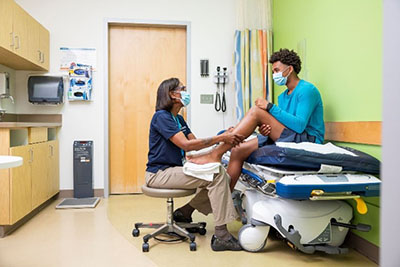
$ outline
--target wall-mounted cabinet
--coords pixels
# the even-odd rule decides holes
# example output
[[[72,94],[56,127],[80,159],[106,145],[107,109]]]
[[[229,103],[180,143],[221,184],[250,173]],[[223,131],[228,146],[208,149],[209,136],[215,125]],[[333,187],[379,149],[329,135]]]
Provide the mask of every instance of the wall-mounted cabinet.
[[[17,70],[49,70],[49,32],[39,23],[17,4],[12,0],[0,0],[0,64],[2,64]]]
[[[6,49],[11,50],[12,48],[10,45],[12,37],[13,25],[13,12],[9,12],[12,10],[13,6],[13,1],[11,0],[1,0],[0,3],[0,46],[4,49]]]

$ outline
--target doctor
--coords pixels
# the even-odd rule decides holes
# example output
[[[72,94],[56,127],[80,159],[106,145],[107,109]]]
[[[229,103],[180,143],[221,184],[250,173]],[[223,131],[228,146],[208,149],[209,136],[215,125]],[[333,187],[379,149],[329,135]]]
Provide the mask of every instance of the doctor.
[[[227,171],[231,178],[230,188],[233,189],[240,175],[243,163],[253,151],[263,146],[271,144],[275,142],[304,142],[323,143],[325,130],[323,118],[323,103],[318,89],[312,84],[299,78],[298,75],[301,69],[301,61],[298,55],[292,50],[282,49],[272,54],[269,61],[272,65],[274,83],[280,86],[285,86],[288,88],[278,96],[279,106],[271,103],[264,99],[257,99],[254,106],[249,110],[233,131],[247,137],[254,131],[257,126],[262,134],[256,138],[244,143],[237,147],[232,149],[229,163]],[[193,163],[202,164],[220,161],[222,154],[230,149],[229,144],[221,144],[209,154],[190,159]]]
[[[229,178],[224,168],[220,166],[220,172],[216,174],[212,182],[185,175],[182,168],[185,157],[185,152],[205,148],[220,142],[235,146],[244,140],[244,136],[230,131],[217,136],[201,139],[197,139],[191,131],[182,116],[177,114],[181,108],[190,104],[190,96],[186,89],[177,78],[172,78],[162,82],[159,87],[157,93],[156,111],[151,121],[150,127],[148,161],[145,177],[146,183],[149,187],[160,188],[193,189],[198,188],[200,189],[194,198],[187,204],[174,212],[174,220],[178,222],[192,222],[191,215],[195,209],[206,215],[213,212],[215,223],[215,234],[212,238],[211,247],[214,251],[231,250],[235,251],[242,250],[238,240],[229,233],[226,224],[238,218],[233,204],[229,186]]]

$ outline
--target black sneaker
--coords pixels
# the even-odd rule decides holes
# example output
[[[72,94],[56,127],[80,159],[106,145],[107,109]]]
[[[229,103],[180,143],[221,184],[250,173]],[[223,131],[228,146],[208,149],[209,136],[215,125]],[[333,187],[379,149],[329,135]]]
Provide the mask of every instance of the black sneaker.
[[[184,216],[180,209],[178,209],[174,211],[173,215],[173,219],[175,222],[190,223],[192,222],[192,217],[188,218]]]
[[[231,238],[227,241],[217,238],[214,234],[211,241],[211,247],[213,251],[224,251],[229,250],[234,251],[238,251],[242,250],[242,248],[239,243],[239,242],[236,238],[231,235]]]

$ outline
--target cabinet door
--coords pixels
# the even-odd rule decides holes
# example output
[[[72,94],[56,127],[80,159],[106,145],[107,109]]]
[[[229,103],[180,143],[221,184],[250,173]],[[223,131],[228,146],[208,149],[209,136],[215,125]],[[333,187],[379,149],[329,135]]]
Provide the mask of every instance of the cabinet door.
[[[48,144],[48,150],[49,156],[48,158],[49,162],[48,166],[49,186],[49,198],[53,196],[57,193],[59,192],[59,144],[57,140],[47,142]]]
[[[39,45],[41,53],[41,56],[40,65],[47,70],[49,69],[50,51],[49,52],[50,39],[49,41],[50,36],[49,31],[39,24],[39,41],[40,45]]]
[[[1,46],[9,50],[12,50],[12,33],[13,29],[12,26],[13,8],[12,3],[13,5],[12,0],[0,0],[0,46]]]
[[[28,35],[27,31],[28,15],[18,4],[14,3],[13,6],[13,21],[12,19],[13,25],[14,47],[13,51],[17,54],[23,57],[28,58]]]
[[[34,209],[47,200],[49,194],[48,170],[47,171],[48,165],[48,147],[46,143],[41,143],[39,144],[35,144],[31,145],[32,149],[32,208]]]
[[[10,169],[10,198],[11,224],[13,224],[19,220],[27,214],[32,210],[32,191],[31,168],[31,155],[30,151],[32,146],[22,146],[14,147],[10,148],[10,155],[15,156],[19,156],[23,158],[23,165]]]
[[[27,22],[28,32],[28,45],[29,43],[28,50],[28,59],[35,64],[40,65],[41,65],[41,54],[39,40],[39,32],[41,25],[33,18],[29,15],[27,16],[28,24]]]

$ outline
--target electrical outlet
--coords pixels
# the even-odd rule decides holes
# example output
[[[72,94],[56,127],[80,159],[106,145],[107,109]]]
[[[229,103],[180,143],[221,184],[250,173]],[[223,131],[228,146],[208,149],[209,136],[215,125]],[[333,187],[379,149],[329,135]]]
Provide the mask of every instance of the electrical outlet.
[[[201,94],[200,97],[200,104],[213,104],[214,102],[214,95],[212,94]]]

